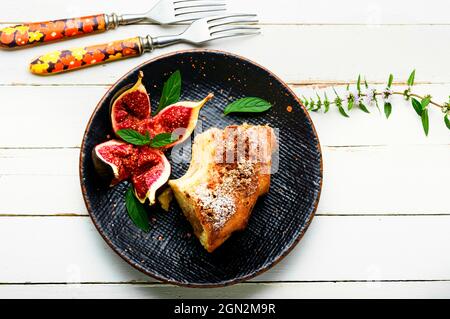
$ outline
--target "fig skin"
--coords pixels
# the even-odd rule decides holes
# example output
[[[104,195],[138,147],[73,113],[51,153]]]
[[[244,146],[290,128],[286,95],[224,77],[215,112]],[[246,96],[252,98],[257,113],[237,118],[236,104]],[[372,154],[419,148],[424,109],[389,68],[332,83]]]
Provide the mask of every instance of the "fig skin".
[[[113,149],[124,148],[126,149],[121,152],[128,151],[129,153],[133,152],[133,146],[118,140],[109,140],[109,141],[99,144],[92,150],[92,157],[95,168],[102,180],[109,183],[110,186],[113,186],[124,180],[129,177],[128,169],[126,164],[124,161],[120,163],[122,167],[120,168],[114,163],[110,162],[101,155],[100,152],[102,148],[108,148]],[[121,159],[117,155],[116,158]]]
[[[95,148],[94,148],[91,153],[94,166],[97,173],[100,178],[101,178],[102,182],[107,183],[109,186],[113,186],[113,181],[115,177],[114,174],[113,168],[102,160],[100,158],[97,154]]]
[[[139,71],[136,83],[130,88],[125,89],[118,97],[114,97],[110,109],[110,115],[111,123],[114,133],[121,129],[130,129],[139,130],[142,121],[151,118],[151,106],[150,99],[145,87],[142,82],[144,75],[142,71]]]
[[[115,134],[120,129],[132,129],[137,131],[142,134],[148,133],[153,137],[162,133],[174,133],[180,136],[178,140],[162,148],[167,149],[183,142],[191,135],[197,123],[200,109],[213,97],[212,93],[208,94],[202,101],[180,101],[166,107],[152,118],[150,100],[142,81],[144,75],[142,71],[139,71],[137,82],[130,88],[125,89],[117,98],[113,98],[110,110],[110,115],[112,127]],[[139,107],[135,107],[134,111],[141,110],[145,113],[138,116],[132,113],[131,107],[135,103],[145,104]],[[129,105],[128,110],[122,105],[124,104]],[[138,91],[141,95],[134,96]]]
[[[134,129],[142,134],[149,133],[151,137],[164,133],[172,133],[180,135],[178,140],[159,149],[153,149],[148,146],[135,146],[120,140],[111,140],[98,145],[92,150],[92,157],[95,168],[102,180],[107,181],[111,187],[123,181],[129,179],[133,184],[136,197],[143,204],[148,198],[150,206],[156,202],[156,192],[168,181],[171,171],[171,167],[163,151],[183,142],[191,135],[197,124],[200,109],[214,96],[211,92],[201,102],[181,101],[168,106],[159,112],[156,116],[152,118],[150,100],[146,90],[142,82],[143,72],[139,71],[137,82],[131,87],[125,87],[117,93],[118,97],[113,99],[110,108],[111,125],[115,134],[120,129]],[[113,147],[104,153],[100,154],[100,150],[104,147]],[[135,114],[140,110],[142,114]],[[168,198],[165,202],[171,202]],[[179,129],[184,129],[181,133]]]
[[[149,168],[142,171],[139,166],[132,172],[131,180],[134,186],[135,195],[141,203],[145,203],[148,198],[150,206],[156,203],[156,193],[162,186],[166,184],[170,176],[171,172],[171,165],[162,151],[157,149],[153,149],[149,147],[145,146],[139,148],[140,152],[137,156],[140,158],[145,157],[149,150],[151,152],[153,157],[157,158],[159,162],[149,167],[148,166],[148,163],[141,163],[142,167],[148,167]],[[156,180],[152,181],[150,185],[144,183],[145,189],[145,195],[141,196],[139,189],[143,189],[136,187],[142,185],[138,182],[140,177],[141,177],[149,173],[149,172],[153,174],[152,170],[156,168],[156,172],[160,174],[159,175]],[[143,180],[146,180],[145,176]]]
[[[191,135],[197,124],[200,110],[206,103],[215,96],[211,92],[202,100],[197,102],[187,101],[181,101],[168,106],[159,112],[155,117],[151,119],[150,130],[152,136],[163,133],[175,133],[173,134],[181,133],[178,140],[163,147],[165,150],[183,142]],[[180,116],[186,117],[181,119]]]
[[[170,176],[171,170],[170,164],[162,151],[158,149],[154,149],[147,146],[136,146],[117,140],[111,140],[96,146],[92,152],[92,157],[95,168],[102,180],[113,186],[125,180],[130,179],[134,187],[135,195],[142,204],[148,199],[150,205],[154,205],[157,190],[161,188],[168,180]],[[148,175],[149,173],[158,175]]]

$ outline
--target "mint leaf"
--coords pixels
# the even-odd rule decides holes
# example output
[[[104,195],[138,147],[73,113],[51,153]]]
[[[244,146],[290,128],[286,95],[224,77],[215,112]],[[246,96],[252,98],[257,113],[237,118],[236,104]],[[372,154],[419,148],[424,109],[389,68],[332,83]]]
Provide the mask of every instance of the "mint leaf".
[[[393,76],[391,73],[389,76],[388,84],[388,88],[390,88],[392,86],[393,80]]]
[[[370,113],[370,112],[364,104],[360,103],[359,105],[360,109],[366,113]]]
[[[149,144],[152,148],[158,148],[163,147],[172,143],[178,140],[178,137],[172,136],[174,134],[170,133],[162,133],[157,135],[152,139],[151,140]]]
[[[162,93],[157,110],[156,109],[156,114],[166,107],[170,105],[179,101],[181,93],[181,74],[179,70],[174,72],[164,84]]]
[[[349,112],[353,107],[354,103],[354,101],[352,100],[348,100],[348,103],[347,108]]]
[[[424,97],[421,101],[421,105],[422,109],[424,109],[430,104],[431,98],[430,96],[428,96]]]
[[[428,136],[429,128],[429,124],[428,109],[423,109],[421,117],[422,123],[423,128],[426,136]]]
[[[384,106],[384,111],[386,118],[390,118],[389,117],[392,111],[392,107],[391,103],[385,103]]]
[[[228,105],[224,110],[224,114],[227,115],[234,112],[253,113],[258,113],[266,111],[272,107],[271,103],[267,101],[257,97],[246,97],[237,100]]]
[[[448,116],[448,114],[446,114],[444,118],[444,121],[448,129],[450,129],[450,120]]]
[[[324,94],[325,99],[324,102],[324,111],[326,114],[329,110],[330,104],[330,102],[327,96],[326,91]]]
[[[420,116],[422,115],[422,106],[420,102],[416,99],[415,98],[411,98],[412,105],[419,117]]]
[[[343,115],[343,116],[348,118],[349,117],[341,105],[338,105],[338,109],[341,115]]]
[[[415,70],[413,70],[409,77],[407,82],[408,86],[413,86],[415,78]]]
[[[146,211],[142,203],[135,197],[134,191],[131,186],[127,191],[125,195],[126,206],[128,214],[131,219],[136,226],[145,232],[148,232],[150,228],[148,216]]]
[[[361,75],[358,75],[357,84],[357,91],[360,92],[361,92]]]
[[[147,135],[143,135],[136,131],[131,129],[123,129],[118,131],[115,133],[125,141],[131,144],[139,146],[145,145],[149,143],[150,142],[150,138],[148,132]]]

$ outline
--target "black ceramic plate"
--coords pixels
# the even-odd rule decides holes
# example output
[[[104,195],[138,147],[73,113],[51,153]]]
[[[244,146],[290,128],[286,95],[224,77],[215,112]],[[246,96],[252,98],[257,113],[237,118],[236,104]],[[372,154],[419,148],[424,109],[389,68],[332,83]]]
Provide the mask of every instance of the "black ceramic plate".
[[[151,276],[160,280],[180,285],[203,287],[230,285],[252,277],[271,267],[289,252],[301,238],[311,221],[318,204],[322,181],[322,157],[318,138],[310,118],[296,96],[281,80],[264,68],[244,58],[224,52],[204,50],[191,50],[170,54],[148,61],[125,75],[110,89],[98,104],[88,124],[81,147],[80,174],[82,189],[87,208],[97,229],[113,250],[134,267]],[[94,146],[109,139],[112,134],[109,118],[109,106],[112,98],[119,89],[136,81],[138,71],[142,70],[145,75],[143,81],[150,95],[153,108],[158,104],[164,80],[177,69],[182,73],[182,100],[199,100],[212,91],[216,97],[201,110],[200,117],[203,129],[247,122],[251,124],[266,124],[279,129],[279,168],[277,174],[273,174],[269,193],[257,202],[246,230],[235,234],[212,254],[206,252],[192,233],[190,226],[175,201],[169,213],[156,209],[149,209],[151,228],[150,233],[144,233],[134,226],[126,212],[124,198],[128,183],[123,183],[111,189],[101,183],[93,167],[91,152]],[[231,101],[244,96],[257,96],[273,103],[273,108],[263,114],[223,116],[223,109]],[[183,175],[189,164],[172,164],[172,178]]]

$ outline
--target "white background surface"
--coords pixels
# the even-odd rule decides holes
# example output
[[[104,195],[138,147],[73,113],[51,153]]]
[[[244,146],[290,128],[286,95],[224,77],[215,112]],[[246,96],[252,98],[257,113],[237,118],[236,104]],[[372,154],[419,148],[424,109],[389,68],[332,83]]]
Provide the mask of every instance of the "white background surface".
[[[310,298],[315,297],[450,297],[450,219],[449,190],[450,136],[437,109],[430,109],[430,133],[428,139],[424,136],[420,122],[412,108],[400,98],[394,100],[393,113],[388,121],[374,110],[370,116],[358,110],[351,111],[351,119],[342,118],[334,108],[327,114],[311,114],[323,148],[324,178],[322,195],[316,216],[303,239],[287,258],[269,271],[245,283],[219,289],[187,289],[159,283],[133,269],[110,250],[92,225],[82,199],[78,176],[78,155],[83,132],[94,106],[112,84],[128,70],[159,54],[188,47],[180,44],[141,57],[68,74],[49,77],[36,77],[27,72],[27,64],[33,57],[49,50],[103,42],[149,33],[155,35],[177,32],[184,26],[166,27],[138,25],[123,27],[104,34],[13,52],[0,52],[0,297],[147,297],[262,297]],[[261,17],[262,36],[238,40],[223,40],[206,46],[243,55],[269,68],[291,85],[298,94],[311,95],[317,90],[343,89],[361,73],[373,84],[385,83],[390,71],[396,76],[395,89],[402,89],[410,70],[417,68],[415,91],[432,94],[436,100],[446,101],[450,93],[450,47],[449,2],[440,0],[359,1],[355,0],[276,0],[228,0],[232,12],[257,12]],[[109,12],[139,12],[151,7],[152,0],[136,0],[99,2],[83,0],[73,2],[24,0],[1,3],[0,24]]]

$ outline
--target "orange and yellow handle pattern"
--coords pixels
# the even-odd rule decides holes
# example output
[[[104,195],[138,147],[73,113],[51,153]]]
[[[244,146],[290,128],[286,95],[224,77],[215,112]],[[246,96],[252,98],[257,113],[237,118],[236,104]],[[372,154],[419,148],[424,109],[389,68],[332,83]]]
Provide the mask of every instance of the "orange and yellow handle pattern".
[[[30,46],[68,38],[75,37],[95,32],[102,32],[106,30],[105,17],[104,13],[98,15],[88,16],[76,18],[64,19],[42,22],[31,23],[6,27],[0,30],[0,48],[12,49],[17,48]]]
[[[49,75],[94,65],[140,55],[142,54],[142,45],[139,37],[129,39],[111,42],[110,43],[58,51],[50,52],[37,58],[30,63],[30,71],[35,74],[40,75]]]

